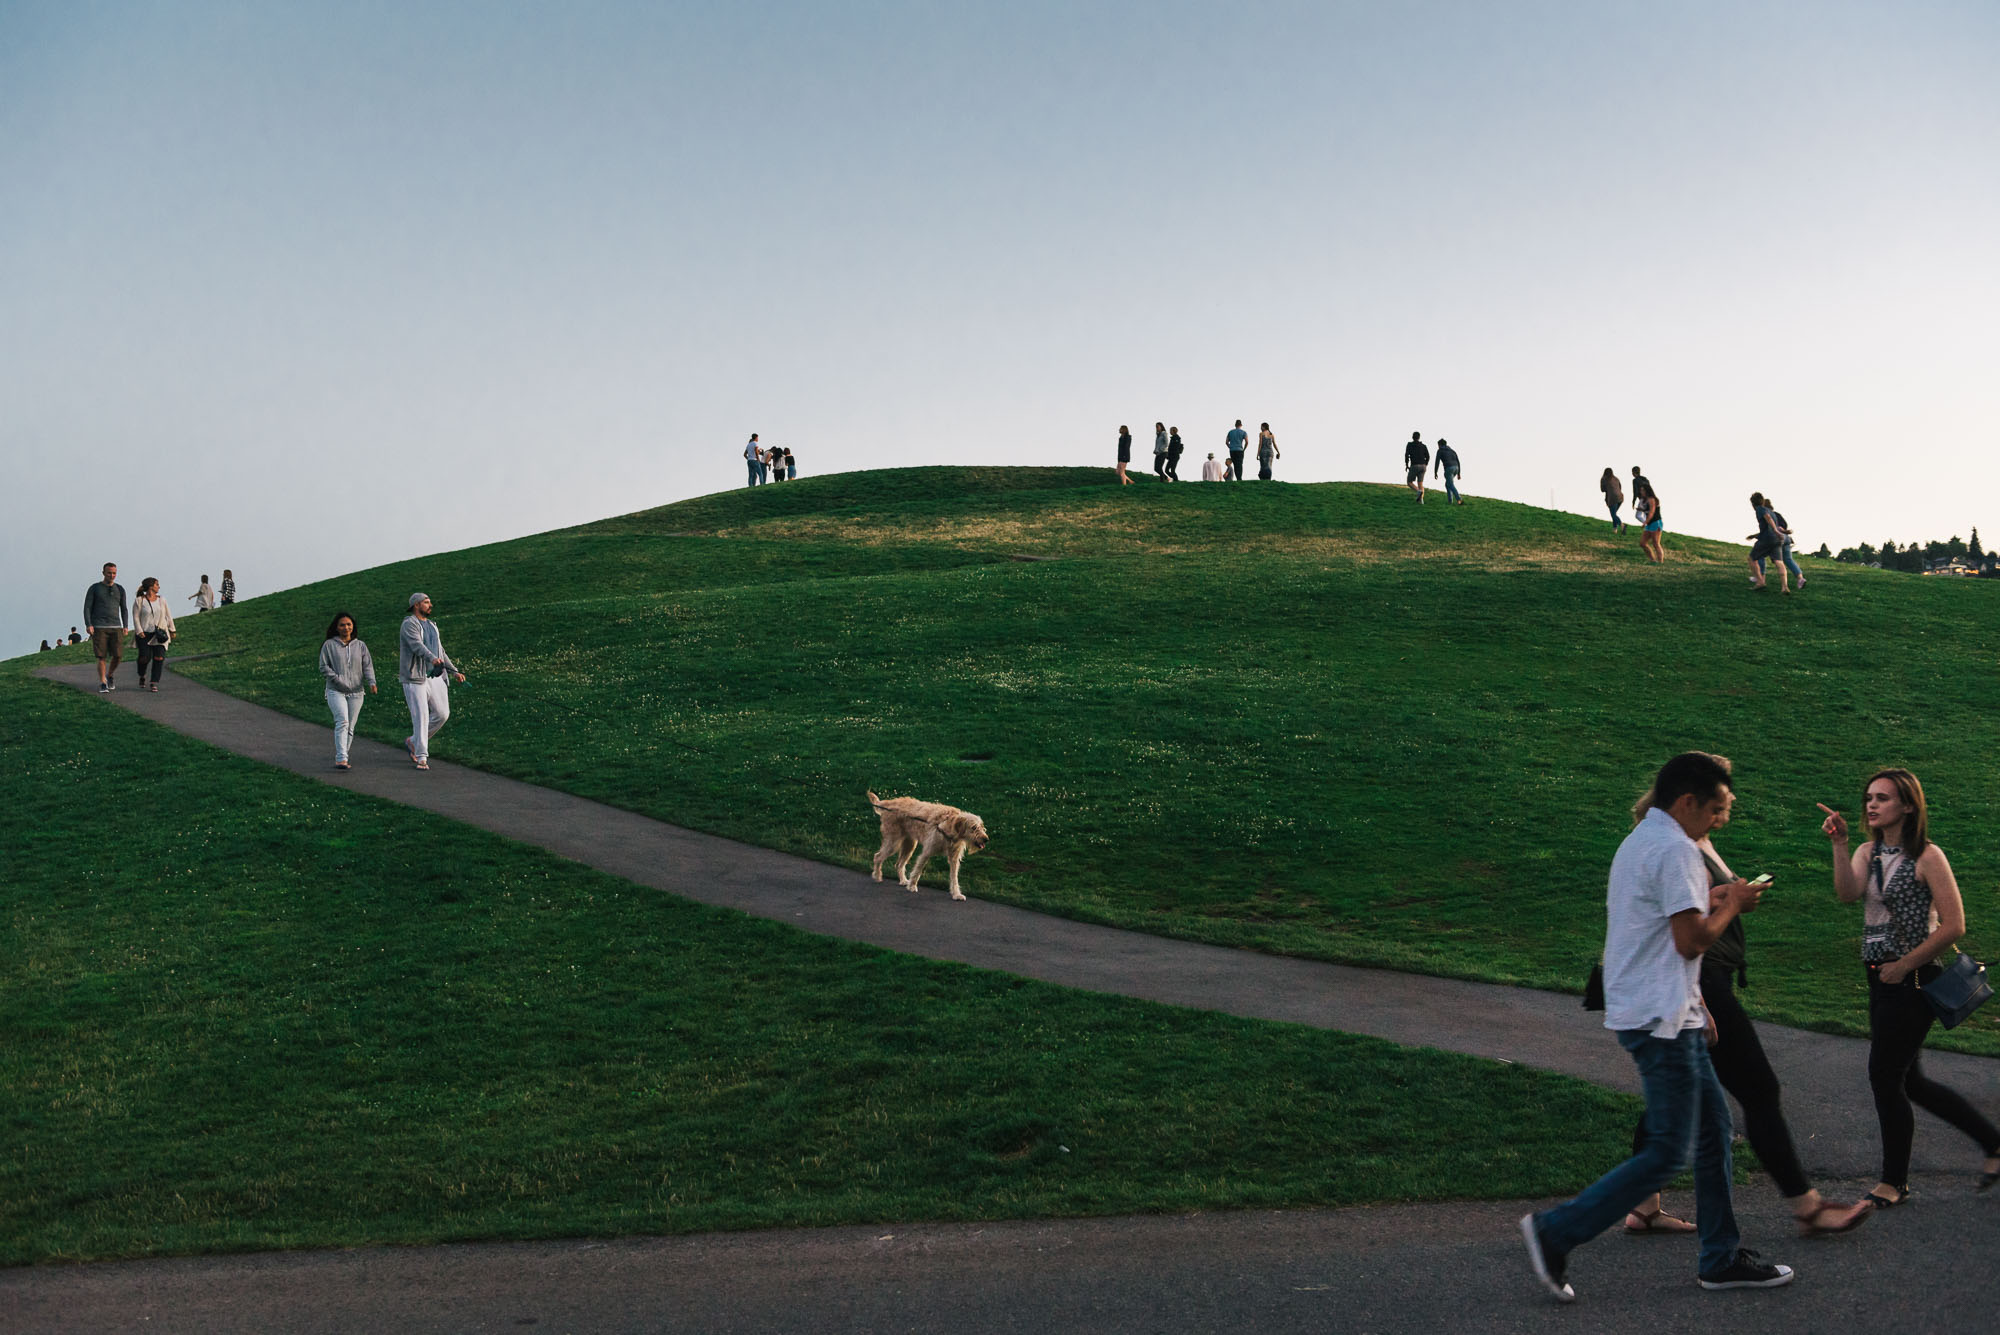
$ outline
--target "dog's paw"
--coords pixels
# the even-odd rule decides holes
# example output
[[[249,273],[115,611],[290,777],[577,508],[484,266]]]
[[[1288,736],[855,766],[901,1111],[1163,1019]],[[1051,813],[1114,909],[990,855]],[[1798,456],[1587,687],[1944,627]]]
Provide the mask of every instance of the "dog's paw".
[[[878,870],[872,874],[872,880],[878,883],[883,882],[883,874]]]
[[[962,893],[955,890],[951,892],[950,898],[957,901],[963,901],[968,898]]]

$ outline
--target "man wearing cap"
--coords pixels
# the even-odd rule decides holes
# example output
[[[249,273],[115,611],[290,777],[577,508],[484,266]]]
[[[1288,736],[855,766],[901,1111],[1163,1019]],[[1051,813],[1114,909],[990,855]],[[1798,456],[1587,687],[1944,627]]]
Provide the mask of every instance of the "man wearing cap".
[[[428,742],[444,725],[450,713],[446,673],[462,684],[466,678],[442,649],[440,634],[431,618],[432,602],[428,595],[418,591],[409,598],[410,613],[402,624],[399,639],[399,676],[412,719],[412,731],[405,745],[417,769],[428,769]]]

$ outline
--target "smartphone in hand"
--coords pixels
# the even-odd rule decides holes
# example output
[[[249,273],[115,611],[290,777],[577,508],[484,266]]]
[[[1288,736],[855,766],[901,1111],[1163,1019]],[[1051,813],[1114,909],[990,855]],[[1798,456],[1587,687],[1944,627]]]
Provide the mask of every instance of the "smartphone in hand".
[[[1762,888],[1771,884],[1773,878],[1770,874],[1766,873],[1760,875],[1748,882],[1750,886]]]

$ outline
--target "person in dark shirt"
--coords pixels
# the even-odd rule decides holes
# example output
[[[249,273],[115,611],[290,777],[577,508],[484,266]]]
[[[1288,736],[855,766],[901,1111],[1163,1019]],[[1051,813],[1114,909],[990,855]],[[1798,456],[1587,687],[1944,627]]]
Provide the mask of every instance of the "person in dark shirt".
[[[223,606],[231,605],[235,600],[236,587],[232,571],[225,569],[222,573],[222,578],[220,590],[220,601]]]
[[[102,568],[102,580],[86,589],[83,607],[84,624],[89,628],[100,680],[100,694],[115,690],[115,671],[121,660],[125,632],[130,623],[129,600],[125,590],[116,581],[117,567],[115,563],[106,563]]]
[[[1117,445],[1116,474],[1121,485],[1130,485],[1132,480],[1126,471],[1131,459],[1132,436],[1127,425],[1120,425]]]
[[[1176,427],[1172,427],[1169,434],[1164,476],[1167,480],[1176,482],[1180,480],[1178,476],[1178,463],[1184,451],[1184,443]]]
[[[1412,438],[1405,448],[1406,486],[1415,493],[1420,504],[1424,501],[1425,476],[1432,460],[1428,447],[1422,442],[1420,433],[1413,431]]]
[[[1456,481],[1460,474],[1460,463],[1458,455],[1442,437],[1437,444],[1436,457],[1436,470],[1444,479],[1449,500],[1454,504],[1464,504],[1456,486]]]

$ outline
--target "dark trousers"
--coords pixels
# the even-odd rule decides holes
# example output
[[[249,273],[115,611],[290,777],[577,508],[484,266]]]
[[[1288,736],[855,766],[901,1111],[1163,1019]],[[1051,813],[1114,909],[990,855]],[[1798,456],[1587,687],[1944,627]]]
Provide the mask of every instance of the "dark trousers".
[[[1156,475],[1164,480],[1167,476],[1167,464],[1168,456],[1164,451],[1154,454],[1154,470]]]
[[[1271,480],[1273,476],[1273,459],[1260,457],[1259,480]]]
[[[1171,446],[1166,457],[1165,475],[1172,480],[1179,481],[1178,464],[1184,450],[1184,446]]]
[[[1244,450],[1230,450],[1229,454],[1233,467],[1233,479],[1239,481],[1244,478]]]
[[[157,684],[160,678],[168,646],[151,644],[143,635],[137,642],[137,681],[143,685],[147,680],[147,675],[150,667],[152,683]]]
[[[1920,1050],[1935,1020],[1935,1014],[1911,978],[1893,986],[1882,983],[1872,967],[1869,971],[1869,1015],[1871,1039],[1869,1077],[1882,1134],[1882,1182],[1901,1187],[1907,1183],[1915,1121],[1911,1102],[1961,1130],[1989,1155],[2000,1154],[2000,1131],[1959,1094],[1922,1074]],[[1927,964],[1916,975],[1928,983],[1943,970]]]
[[[1810,1189],[1782,1111],[1780,1084],[1763,1050],[1753,1024],[1733,992],[1734,973],[1723,965],[1704,962],[1700,975],[1701,993],[1718,1031],[1717,1042],[1707,1050],[1710,1063],[1721,1085],[1743,1108],[1745,1136],[1783,1195],[1796,1198]],[[1644,1148],[1645,1123],[1642,1117],[1634,1136],[1634,1154]]]

